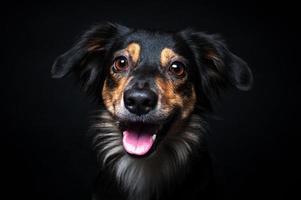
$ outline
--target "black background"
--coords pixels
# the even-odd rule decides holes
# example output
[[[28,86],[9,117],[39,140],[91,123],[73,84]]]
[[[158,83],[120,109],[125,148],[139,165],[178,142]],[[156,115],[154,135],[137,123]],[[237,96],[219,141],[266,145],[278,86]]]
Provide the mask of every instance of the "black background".
[[[54,80],[50,78],[50,69],[54,59],[70,47],[83,31],[95,23],[107,20],[132,27],[170,29],[179,29],[191,26],[209,33],[219,33],[225,38],[230,49],[249,63],[255,77],[254,88],[248,92],[229,91],[216,111],[217,119],[210,119],[211,133],[209,137],[209,149],[213,155],[217,181],[220,185],[219,193],[226,199],[233,199],[237,197],[244,199],[265,197],[269,199],[276,197],[287,199],[298,193],[299,171],[298,160],[300,160],[298,137],[300,133],[297,107],[299,88],[299,37],[296,29],[300,24],[298,18],[298,7],[287,1],[279,3],[274,2],[266,3],[252,1],[224,2],[201,1],[197,2],[184,1],[180,3],[173,1],[149,2],[116,1],[104,2],[98,1],[97,3],[87,2],[64,4],[14,4],[2,6],[1,19],[2,49],[4,56],[1,62],[2,123],[1,140],[4,190],[10,195],[9,199],[29,198],[34,199],[89,199],[93,181],[96,174],[96,157],[90,145],[90,140],[86,133],[89,125],[89,114],[95,107],[88,97],[82,94],[72,78]]]

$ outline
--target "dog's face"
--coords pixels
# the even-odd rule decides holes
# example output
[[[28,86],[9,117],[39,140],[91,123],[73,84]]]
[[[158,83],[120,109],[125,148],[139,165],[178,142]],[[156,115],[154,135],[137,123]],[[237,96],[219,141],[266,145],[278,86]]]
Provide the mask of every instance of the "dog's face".
[[[57,59],[53,67],[53,77],[60,78],[73,71],[77,74],[85,89],[95,94],[105,107],[106,113],[102,118],[103,123],[99,134],[99,144],[103,145],[101,151],[105,160],[111,157],[123,157],[116,168],[117,177],[129,176],[139,169],[133,169],[131,174],[124,166],[130,167],[135,162],[142,160],[146,162],[166,163],[167,161],[184,164],[193,148],[200,144],[202,128],[200,118],[193,119],[193,113],[200,115],[211,107],[211,100],[223,89],[231,85],[243,90],[249,89],[252,83],[252,75],[246,63],[228,50],[223,42],[216,36],[190,30],[186,30],[179,32],[164,32],[130,29],[124,26],[109,24],[102,24],[86,32],[75,46]],[[136,187],[141,187],[137,182]]]
[[[196,100],[196,95],[191,76],[190,64],[188,58],[183,52],[177,44],[177,40],[171,34],[142,32],[138,31],[122,37],[116,44],[116,48],[112,49],[108,59],[107,70],[102,90],[102,97],[105,107],[119,123],[121,131],[123,135],[123,145],[125,150],[130,154],[138,156],[148,155],[166,134],[169,134],[170,124],[188,117],[193,110]]]

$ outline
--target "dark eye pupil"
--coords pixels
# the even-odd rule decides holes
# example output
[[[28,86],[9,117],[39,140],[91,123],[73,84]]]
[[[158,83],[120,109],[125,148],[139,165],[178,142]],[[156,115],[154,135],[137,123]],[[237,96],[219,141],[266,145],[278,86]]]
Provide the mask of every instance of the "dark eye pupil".
[[[121,68],[125,67],[126,65],[127,64],[125,59],[122,58],[117,61],[118,63],[118,67]]]
[[[119,71],[126,69],[128,65],[127,59],[123,57],[119,57],[115,59],[114,64],[114,70]]]
[[[171,66],[174,72],[177,72],[181,71],[181,67],[180,66],[176,64],[172,64],[172,66]]]
[[[176,62],[172,64],[171,63],[170,70],[173,74],[174,74],[178,76],[184,76],[185,72],[184,65],[181,63]]]
[[[123,66],[126,64],[126,61],[123,59],[122,58],[119,62],[120,65]]]

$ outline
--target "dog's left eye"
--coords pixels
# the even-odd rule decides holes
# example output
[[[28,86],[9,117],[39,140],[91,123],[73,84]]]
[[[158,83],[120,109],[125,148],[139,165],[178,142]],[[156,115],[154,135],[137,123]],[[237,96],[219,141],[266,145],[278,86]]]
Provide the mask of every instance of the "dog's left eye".
[[[184,77],[186,73],[185,70],[185,66],[182,62],[176,61],[174,62],[170,65],[169,70],[172,74],[176,75],[178,78],[182,78]]]
[[[128,67],[128,61],[126,57],[124,56],[120,56],[114,59],[114,61],[113,68],[115,72],[120,72],[126,70]]]

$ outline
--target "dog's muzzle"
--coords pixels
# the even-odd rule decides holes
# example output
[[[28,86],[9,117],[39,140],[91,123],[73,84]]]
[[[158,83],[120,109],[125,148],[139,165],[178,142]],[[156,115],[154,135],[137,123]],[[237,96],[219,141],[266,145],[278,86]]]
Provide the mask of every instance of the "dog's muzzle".
[[[154,144],[159,127],[158,125],[153,124],[149,124],[146,122],[138,122],[134,123],[128,123],[123,130],[123,145],[126,152],[133,155],[139,155],[139,156],[147,154],[150,151]],[[125,91],[123,96],[124,104],[125,108],[131,113],[139,117],[146,115],[151,111],[155,109],[157,104],[158,99],[158,95],[148,87],[131,87]],[[128,121],[132,121],[129,118]]]

